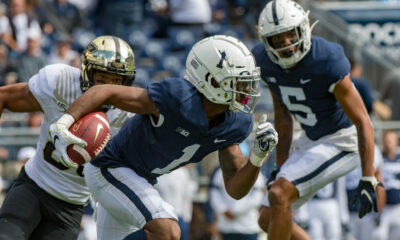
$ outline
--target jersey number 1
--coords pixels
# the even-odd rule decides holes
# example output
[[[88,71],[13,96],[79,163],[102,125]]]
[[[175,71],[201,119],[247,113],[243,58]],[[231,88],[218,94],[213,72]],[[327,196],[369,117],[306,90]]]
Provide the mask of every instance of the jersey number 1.
[[[193,157],[196,152],[200,147],[200,144],[194,144],[190,146],[189,146],[184,149],[183,150],[183,155],[178,159],[173,160],[172,162],[165,167],[163,168],[157,168],[152,171],[152,173],[157,174],[165,174],[170,172],[182,164],[188,161]]]

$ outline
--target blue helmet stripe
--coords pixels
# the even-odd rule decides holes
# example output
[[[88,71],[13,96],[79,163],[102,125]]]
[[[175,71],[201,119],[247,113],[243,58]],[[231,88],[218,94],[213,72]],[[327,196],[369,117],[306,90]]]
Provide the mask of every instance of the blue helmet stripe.
[[[276,1],[273,1],[272,6],[272,13],[275,26],[279,25],[279,21],[278,19],[276,5]]]

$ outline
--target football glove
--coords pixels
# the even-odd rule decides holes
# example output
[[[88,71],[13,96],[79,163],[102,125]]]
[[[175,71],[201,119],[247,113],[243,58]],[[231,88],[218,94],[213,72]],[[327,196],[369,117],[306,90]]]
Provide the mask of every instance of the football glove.
[[[267,189],[269,190],[271,186],[274,182],[276,179],[276,177],[280,170],[280,167],[277,165],[275,163],[272,171],[268,179],[267,184]]]
[[[69,157],[67,153],[67,147],[72,144],[75,144],[82,147],[86,147],[87,143],[83,140],[70,133],[68,129],[75,121],[75,120],[71,115],[66,113],[56,122],[50,125],[49,131],[50,137],[53,142],[55,150],[52,156],[65,166],[69,168],[77,168],[78,164],[72,161]]]
[[[354,196],[352,200],[351,205],[354,206],[358,200],[359,201],[360,201],[359,209],[358,210],[358,214],[359,218],[361,218],[373,210],[376,212],[378,211],[377,204],[377,199],[376,194],[374,188],[374,186],[379,186],[383,187],[383,184],[378,181],[374,176],[365,176],[360,179],[359,183]]]
[[[263,114],[260,118],[256,130],[256,134],[254,144],[253,151],[250,157],[250,161],[254,166],[259,167],[263,164],[265,157],[266,159],[267,154],[271,152],[278,142],[278,135],[276,131],[271,123],[267,122],[267,115]]]

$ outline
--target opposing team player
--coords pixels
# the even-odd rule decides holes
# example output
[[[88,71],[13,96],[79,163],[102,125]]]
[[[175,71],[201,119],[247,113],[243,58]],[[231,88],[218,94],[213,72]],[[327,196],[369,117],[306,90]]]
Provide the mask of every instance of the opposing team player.
[[[83,167],[71,168],[59,158],[48,133],[50,124],[59,118],[73,101],[94,85],[103,84],[110,84],[131,85],[135,77],[134,53],[127,43],[120,38],[109,36],[102,36],[92,40],[82,54],[81,69],[59,64],[55,65],[50,65],[42,69],[26,83],[21,83],[0,88],[0,113],[5,109],[16,112],[42,111],[45,116],[41,126],[39,140],[37,144],[37,152],[33,159],[29,160],[20,173],[13,187],[7,195],[0,211],[0,240],[21,239],[46,239],[69,240],[76,239],[80,230],[80,225],[84,207],[89,202],[89,194],[83,174]],[[111,109],[106,112],[111,126],[111,133],[113,136],[131,114],[117,109]]]
[[[377,211],[375,189],[378,182],[374,176],[373,160],[374,152],[374,134],[372,125],[361,98],[349,78],[350,65],[341,46],[319,37],[312,37],[308,15],[298,3],[288,0],[270,1],[259,16],[258,31],[262,41],[252,51],[261,70],[262,79],[267,84],[272,95],[275,113],[275,126],[280,137],[276,154],[275,181],[270,180],[270,188],[258,222],[264,230],[268,232],[268,238],[276,240],[295,239],[310,239],[306,232],[292,222],[291,212],[312,197],[317,191],[328,183],[351,171],[358,166],[361,158],[362,164],[362,177],[358,185],[356,197],[360,199],[359,217],[362,217],[373,209]],[[293,123],[293,116],[304,130],[300,148],[289,156],[289,149],[292,141]]]
[[[271,123],[264,122],[258,125],[257,130],[254,151],[248,163],[243,156],[238,145],[249,135],[253,127],[251,114],[259,96],[258,84],[260,79],[259,70],[251,53],[242,42],[232,37],[218,35],[201,40],[193,46],[186,60],[186,78],[169,78],[149,84],[147,89],[119,86],[96,86],[90,89],[68,108],[65,115],[49,128],[51,135],[63,138],[66,144],[57,143],[56,147],[64,157],[68,158],[65,151],[67,144],[74,142],[68,129],[73,121],[105,104],[110,104],[114,106],[137,114],[126,122],[116,137],[110,141],[102,154],[85,167],[85,178],[90,190],[105,211],[104,218],[114,219],[114,224],[109,220],[108,230],[98,235],[99,239],[159,239],[168,240],[181,238],[176,216],[169,205],[160,196],[152,185],[158,177],[186,164],[201,161],[208,153],[219,150],[219,158],[227,191],[234,199],[239,199],[249,192],[257,178],[262,162],[278,141],[276,133]]]

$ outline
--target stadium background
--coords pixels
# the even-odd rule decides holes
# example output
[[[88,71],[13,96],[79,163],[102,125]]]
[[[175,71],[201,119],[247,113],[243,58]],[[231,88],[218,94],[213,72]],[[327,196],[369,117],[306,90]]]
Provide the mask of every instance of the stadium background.
[[[202,17],[203,12],[186,16],[187,20],[174,17],[176,10],[169,7],[168,0],[27,0],[2,0],[0,6],[0,85],[12,84],[16,82],[25,82],[44,65],[61,62],[79,67],[79,55],[90,40],[99,35],[106,34],[116,35],[127,41],[134,50],[137,74],[135,84],[144,87],[151,81],[156,81],[169,76],[183,76],[185,71],[185,58],[192,45],[201,38],[216,34],[230,35],[239,38],[251,49],[258,41],[255,27],[261,10],[269,0],[209,0],[211,14],[209,18]],[[386,129],[400,130],[400,106],[398,102],[400,75],[400,3],[393,1],[310,1],[304,0],[298,2],[306,9],[310,9],[310,21],[320,20],[313,33],[339,43],[344,47],[346,54],[354,64],[359,64],[363,70],[361,77],[367,81],[372,88],[373,99],[381,101],[391,108],[391,116],[383,115],[373,112],[371,116],[374,124],[376,140],[379,146],[382,131]],[[41,117],[41,113],[20,114],[4,111],[0,121],[0,171],[2,178],[1,194],[3,198],[22,162],[17,160],[21,147],[35,146],[38,134]],[[194,212],[192,222],[191,239],[208,239],[206,218],[203,206],[207,199],[207,185],[209,176],[216,163],[216,155],[211,155],[209,160],[199,166],[193,166],[192,172],[200,187],[194,198]],[[21,11],[29,17],[28,25],[24,28],[10,26],[13,32],[21,31],[25,42],[17,47],[7,36],[7,26],[15,11]],[[267,112],[272,120],[273,114],[272,102],[267,89],[263,85],[262,90],[263,96],[260,100],[255,113],[256,118],[262,112]],[[269,174],[270,161],[264,168],[265,176]],[[36,20],[40,27],[39,31],[32,26]],[[14,33],[10,35],[18,39],[18,34]]]

